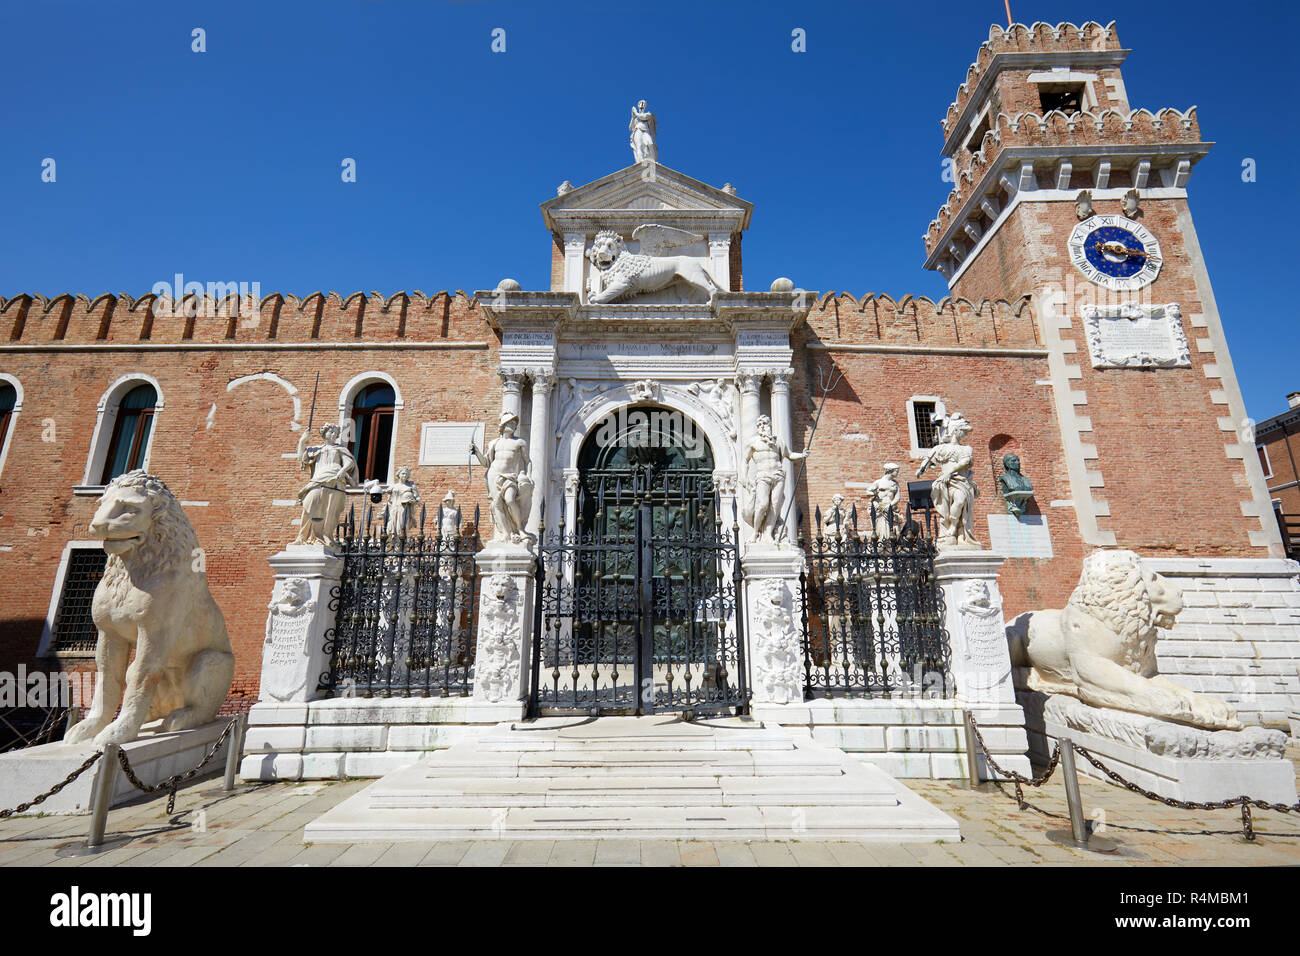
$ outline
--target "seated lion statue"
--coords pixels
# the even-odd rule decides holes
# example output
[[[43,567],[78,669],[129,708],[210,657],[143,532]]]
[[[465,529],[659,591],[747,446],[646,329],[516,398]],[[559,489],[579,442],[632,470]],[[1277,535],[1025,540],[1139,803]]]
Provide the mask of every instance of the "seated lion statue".
[[[634,254],[627,251],[624,241],[618,233],[606,230],[596,235],[586,255],[594,268],[589,288],[588,302],[601,304],[613,303],[633,295],[657,291],[678,279],[709,297],[721,289],[702,262],[690,256]],[[648,236],[645,244],[651,245]]]
[[[92,618],[98,630],[95,695],[87,716],[67,732],[65,742],[126,743],[137,738],[144,723],[162,718],[161,731],[181,731],[213,721],[230,688],[234,671],[234,658],[223,616],[209,591],[195,532],[174,496],[159,478],[137,469],[113,479],[103,493],[89,527],[90,534],[101,540],[109,558],[92,600]]]
[[[1028,687],[1044,693],[1070,695],[1092,706],[1122,710],[1212,730],[1240,729],[1241,725],[1231,704],[1190,690],[1158,674],[1156,650],[1159,629],[1170,630],[1183,607],[1180,589],[1144,565],[1136,553],[1126,550],[1096,550],[1084,560],[1080,580],[1064,609],[1024,613],[1007,627],[1012,664],[1029,668]]]

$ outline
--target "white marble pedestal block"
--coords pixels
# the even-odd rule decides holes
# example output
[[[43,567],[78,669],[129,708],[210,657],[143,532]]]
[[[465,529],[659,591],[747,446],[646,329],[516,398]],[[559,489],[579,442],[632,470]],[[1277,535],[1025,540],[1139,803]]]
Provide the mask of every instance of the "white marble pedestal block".
[[[537,558],[526,547],[506,542],[492,541],[476,557],[480,590],[480,600],[471,707],[484,706],[499,710],[501,706],[518,704],[522,717],[522,703],[526,695],[532,639],[534,579]]]
[[[950,674],[958,702],[1016,705],[1012,669],[997,575],[1005,558],[997,553],[981,550],[948,549],[939,552],[934,561],[936,577],[942,589],[945,606],[945,624],[950,640]]]
[[[753,545],[741,559],[745,584],[746,640],[754,703],[790,704],[803,702],[804,673],[799,600],[799,577],[805,563],[802,552],[792,547]]]
[[[1067,736],[1124,778],[1162,796],[1187,801],[1216,801],[1244,795],[1271,802],[1295,804],[1297,795],[1294,765],[1284,757],[1286,733],[1252,726],[1240,731],[1211,731],[1118,710],[1093,707],[1067,695],[1048,696],[1042,713],[1048,742]],[[1081,756],[1076,762],[1081,773],[1099,779],[1108,779]]]
[[[275,572],[275,583],[266,626],[259,694],[259,702],[305,702],[317,698],[317,686],[330,663],[325,652],[325,633],[333,626],[335,612],[330,609],[331,593],[339,584],[343,560],[320,545],[292,545],[268,560]]]
[[[46,791],[84,763],[99,748],[91,743],[70,744],[58,742],[0,754],[0,808],[11,808]],[[173,775],[190,770],[200,762],[229,723],[229,718],[222,718],[207,725],[179,732],[163,733],[156,730],[161,721],[145,725],[141,737],[122,746],[134,772],[145,784],[153,785]],[[103,758],[61,791],[30,810],[31,814],[88,814],[97,778],[104,770]],[[114,763],[115,781],[110,806],[117,806],[142,796]],[[200,776],[224,771],[227,742],[223,742],[221,749],[206,765]]]

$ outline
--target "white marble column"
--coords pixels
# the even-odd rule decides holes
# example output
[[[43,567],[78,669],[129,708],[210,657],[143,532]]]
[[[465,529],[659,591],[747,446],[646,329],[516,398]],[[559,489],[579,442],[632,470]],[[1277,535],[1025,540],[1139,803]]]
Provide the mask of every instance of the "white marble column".
[[[737,386],[741,395],[740,424],[738,439],[742,462],[745,448],[747,448],[754,433],[755,423],[760,413],[760,392],[762,380],[762,374],[758,372],[741,372],[736,375]],[[743,472],[740,477],[744,478]]]
[[[793,453],[801,450],[793,446],[790,395],[790,384],[795,370],[788,368],[770,373],[771,389],[771,413],[774,436]],[[785,479],[785,492],[782,514],[779,519],[784,521],[781,534],[783,540],[793,540],[798,536],[795,532],[795,510],[797,506],[793,504],[796,496],[794,463],[788,459],[784,460]]]
[[[550,400],[555,381],[554,375],[548,370],[536,369],[530,371],[532,394],[531,414],[528,443],[534,489],[531,508],[527,527],[530,532],[535,532],[539,529],[542,503],[551,486],[549,475],[549,454],[552,441],[550,435]]]
[[[715,281],[721,289],[730,291],[730,258],[729,254],[730,236],[726,234],[708,234],[708,245],[710,265],[710,271]]]
[[[502,410],[517,417],[521,415],[522,402],[521,398],[524,379],[523,372],[513,370],[501,369],[499,373],[503,387],[503,397]],[[489,426],[489,439],[496,436],[494,424]]]
[[[586,238],[584,233],[564,233],[564,284],[563,291],[583,293],[584,254],[586,245]]]

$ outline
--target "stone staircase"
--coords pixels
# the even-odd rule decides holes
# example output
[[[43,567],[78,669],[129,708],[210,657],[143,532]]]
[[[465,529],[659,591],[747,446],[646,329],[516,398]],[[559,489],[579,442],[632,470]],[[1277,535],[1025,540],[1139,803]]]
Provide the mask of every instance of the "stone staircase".
[[[552,718],[498,725],[477,739],[424,755],[417,763],[392,772],[307,825],[304,842],[413,841],[463,839],[765,839],[923,841],[960,839],[958,823],[878,769],[780,727],[737,717],[686,723],[669,714],[644,717]]]

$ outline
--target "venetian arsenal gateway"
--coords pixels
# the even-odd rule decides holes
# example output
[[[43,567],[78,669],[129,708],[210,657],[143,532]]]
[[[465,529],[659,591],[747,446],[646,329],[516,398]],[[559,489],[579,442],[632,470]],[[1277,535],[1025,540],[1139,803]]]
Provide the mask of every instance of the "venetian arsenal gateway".
[[[1020,772],[1068,733],[1165,795],[1212,800],[1246,791],[1275,801],[1296,799],[1279,725],[1300,705],[1300,568],[1285,558],[1258,457],[1240,430],[1246,414],[1189,208],[1193,167],[1209,152],[1194,109],[1133,107],[1120,73],[1127,55],[1112,24],[993,27],[940,122],[955,185],[924,232],[923,264],[948,280],[946,298],[807,290],[794,277],[744,275],[742,241],[757,210],[736,185],[711,185],[672,167],[650,94],[589,144],[631,163],[583,186],[565,181],[542,203],[537,255],[551,255],[550,287],[526,290],[511,277],[477,293],[309,294],[171,302],[155,296],[16,296],[1,303],[0,377],[21,386],[0,457],[32,461],[15,519],[52,530],[0,555],[0,596],[11,659],[85,670],[107,623],[124,618],[100,583],[122,573],[92,527],[96,511],[139,484],[183,511],[204,555],[202,589],[221,610],[235,661],[228,702],[251,713],[240,773],[249,780],[380,778],[306,828],[309,841],[465,836],[555,838],[595,833],[953,839],[959,826],[898,781],[965,775],[962,711],[972,712],[998,765]],[[78,455],[36,455],[40,431],[20,411],[58,394],[78,403]],[[143,718],[148,703],[110,677],[99,690]],[[1196,489],[1194,518],[1180,495]]]

